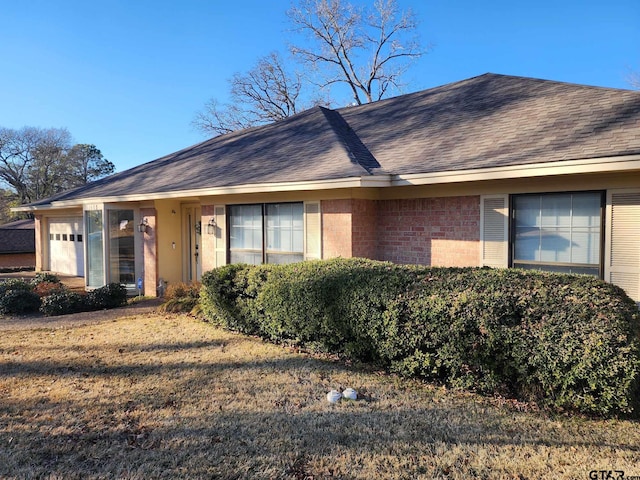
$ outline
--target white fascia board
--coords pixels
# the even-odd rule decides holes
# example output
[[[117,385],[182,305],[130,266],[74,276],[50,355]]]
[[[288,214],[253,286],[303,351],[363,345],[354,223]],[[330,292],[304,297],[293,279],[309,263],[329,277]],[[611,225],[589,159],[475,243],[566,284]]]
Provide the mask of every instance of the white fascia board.
[[[164,192],[86,198],[62,201],[55,201],[47,205],[32,207],[17,207],[15,211],[32,211],[74,207],[81,207],[88,204],[126,202],[176,198],[238,194],[264,193],[296,191],[323,190],[360,187],[378,187],[391,186],[391,175],[382,175],[342,178],[318,181],[296,182],[286,182],[259,184],[254,184],[231,186]]]
[[[497,167],[467,170],[449,171],[415,174],[395,175],[391,182],[391,186],[420,185],[466,182],[535,177],[595,173],[607,173],[640,170],[640,155],[623,156],[555,162],[551,162],[513,166]]]

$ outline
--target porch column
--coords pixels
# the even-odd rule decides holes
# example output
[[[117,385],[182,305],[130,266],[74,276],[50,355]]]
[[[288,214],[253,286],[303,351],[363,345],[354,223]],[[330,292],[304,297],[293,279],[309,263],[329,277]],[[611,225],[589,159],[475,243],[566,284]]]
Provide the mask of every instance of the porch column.
[[[145,296],[155,297],[158,279],[157,238],[157,213],[155,208],[140,208],[140,214],[142,219],[146,219],[148,225],[146,231],[142,237],[143,247],[143,287]]]
[[[201,234],[201,251],[202,273],[206,272],[215,268],[216,264],[215,235],[208,233],[208,225],[211,220],[214,219],[214,205],[201,205],[202,236]]]

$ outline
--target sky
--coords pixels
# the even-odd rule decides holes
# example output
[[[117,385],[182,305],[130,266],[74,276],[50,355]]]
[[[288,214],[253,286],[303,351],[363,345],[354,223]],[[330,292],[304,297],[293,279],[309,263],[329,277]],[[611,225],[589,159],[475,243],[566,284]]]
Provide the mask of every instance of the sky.
[[[194,117],[210,98],[228,102],[228,81],[235,73],[249,70],[258,58],[277,50],[286,56],[286,46],[291,34],[285,13],[293,3],[289,0],[0,0],[0,127],[18,129],[24,126],[68,128],[76,143],[95,144],[119,172],[207,139],[191,125]],[[631,88],[627,80],[630,71],[640,72],[640,0],[397,0],[399,7],[413,9],[419,19],[419,40],[430,50],[407,72],[405,94],[491,72],[615,88]],[[350,0],[356,4],[371,4],[373,0]]]

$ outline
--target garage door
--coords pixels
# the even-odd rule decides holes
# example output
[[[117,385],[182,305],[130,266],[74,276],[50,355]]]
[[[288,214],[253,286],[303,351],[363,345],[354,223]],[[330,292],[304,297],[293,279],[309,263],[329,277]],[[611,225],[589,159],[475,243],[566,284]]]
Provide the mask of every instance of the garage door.
[[[53,272],[76,276],[84,276],[83,236],[82,221],[82,217],[68,217],[64,218],[49,219],[49,269]]]

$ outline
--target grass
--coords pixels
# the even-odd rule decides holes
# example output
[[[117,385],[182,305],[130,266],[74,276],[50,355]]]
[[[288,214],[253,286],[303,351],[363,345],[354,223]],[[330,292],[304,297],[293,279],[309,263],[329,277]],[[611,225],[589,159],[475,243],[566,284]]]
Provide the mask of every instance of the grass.
[[[5,331],[0,336],[0,478],[90,479],[207,478],[252,479],[385,478],[588,479],[590,470],[623,470],[627,476],[640,474],[640,428],[637,422],[565,416],[553,417],[534,411],[519,411],[521,405],[452,391],[298,353],[218,329],[187,316],[149,315],[120,319],[86,327]],[[359,391],[360,399],[331,405],[324,398],[329,389],[350,386]]]

